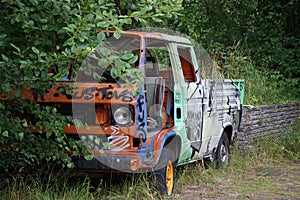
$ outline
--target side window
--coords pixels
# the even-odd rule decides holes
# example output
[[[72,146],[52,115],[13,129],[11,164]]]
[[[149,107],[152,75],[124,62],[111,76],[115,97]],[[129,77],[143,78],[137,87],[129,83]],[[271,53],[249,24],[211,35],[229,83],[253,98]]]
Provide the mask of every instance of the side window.
[[[179,57],[181,65],[182,71],[185,81],[186,82],[196,82],[197,80],[195,73],[195,69],[193,63],[191,54],[190,49],[189,47],[177,47],[177,50],[179,54]]]
[[[160,72],[167,71],[171,70],[171,65],[170,56],[168,51],[166,47],[148,47],[147,50],[147,57],[146,68],[149,69],[154,68],[152,67],[157,67],[157,70]]]
[[[146,64],[146,76],[150,77],[153,76],[157,76],[162,77],[166,80],[166,85],[172,85],[173,81],[173,77],[172,70],[171,62],[170,53],[167,47],[167,43],[164,41],[151,38],[147,38],[147,51],[146,55],[147,59]]]

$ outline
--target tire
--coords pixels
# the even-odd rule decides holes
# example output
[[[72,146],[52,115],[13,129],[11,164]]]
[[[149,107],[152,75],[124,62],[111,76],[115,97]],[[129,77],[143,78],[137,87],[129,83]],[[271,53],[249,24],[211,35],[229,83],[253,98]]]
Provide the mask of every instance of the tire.
[[[174,154],[170,149],[166,148],[164,148],[162,152],[161,158],[160,158],[155,170],[155,180],[157,190],[163,195],[169,196],[171,195],[173,191],[175,178],[176,172],[176,161],[174,161]]]
[[[220,167],[228,164],[229,162],[230,151],[229,146],[229,142],[228,137],[226,133],[227,132],[223,132],[218,144],[218,146],[215,155],[216,162],[216,166],[219,168]]]

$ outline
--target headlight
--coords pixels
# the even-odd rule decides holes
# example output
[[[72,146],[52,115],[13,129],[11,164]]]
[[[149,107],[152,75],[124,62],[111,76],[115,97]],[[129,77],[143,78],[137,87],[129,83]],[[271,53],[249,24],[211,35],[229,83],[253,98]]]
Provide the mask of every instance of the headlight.
[[[113,115],[114,116],[114,120],[119,124],[122,125],[126,125],[130,123],[131,121],[132,123],[132,114],[129,109],[128,107],[120,107],[116,109]]]

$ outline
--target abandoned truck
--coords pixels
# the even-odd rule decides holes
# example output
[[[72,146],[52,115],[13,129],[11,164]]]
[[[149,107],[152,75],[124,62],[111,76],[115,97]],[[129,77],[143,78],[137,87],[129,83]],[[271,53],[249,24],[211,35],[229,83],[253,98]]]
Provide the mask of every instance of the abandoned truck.
[[[65,115],[70,115],[88,125],[88,128],[72,125],[63,129],[69,137],[80,139],[89,146],[93,142],[93,148],[100,149],[102,153],[90,150],[95,157],[91,160],[86,160],[82,157],[73,157],[75,168],[94,171],[119,171],[128,173],[154,171],[156,176],[156,184],[159,191],[167,195],[172,194],[176,167],[185,164],[201,160],[215,161],[218,166],[227,164],[229,159],[229,145],[233,143],[240,123],[243,86],[243,81],[237,80],[202,79],[200,72],[201,67],[197,60],[192,44],[187,38],[158,33],[138,32],[122,32],[120,38],[111,37],[107,39],[106,47],[113,50],[110,52],[131,53],[137,58],[127,67],[140,70],[143,82],[135,88],[122,80],[114,77],[108,61],[105,70],[101,68],[98,72],[101,76],[101,81],[96,80],[90,69],[98,69],[100,65],[104,65],[100,54],[108,56],[105,52],[94,53],[78,73],[76,81],[66,80],[56,80],[58,87],[52,88],[43,96],[35,96],[34,100],[46,105],[55,105],[58,111]],[[72,85],[72,93],[68,95],[58,91],[61,84]],[[100,138],[102,144],[95,142],[95,138]]]

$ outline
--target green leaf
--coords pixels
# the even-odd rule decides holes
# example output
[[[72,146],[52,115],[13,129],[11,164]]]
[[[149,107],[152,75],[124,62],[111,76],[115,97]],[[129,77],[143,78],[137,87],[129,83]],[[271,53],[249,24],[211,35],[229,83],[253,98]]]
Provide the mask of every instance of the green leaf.
[[[114,61],[114,63],[116,67],[116,68],[120,69],[124,69],[125,68],[124,65],[125,67],[125,62],[119,59],[118,59]]]
[[[4,137],[8,137],[8,131],[3,131],[2,134]]]
[[[88,76],[91,76],[92,74],[92,69],[90,68],[86,68],[88,69],[84,70],[84,74]]]
[[[38,55],[40,53],[38,49],[34,47],[31,48],[34,53]]]
[[[111,55],[111,50],[100,45],[99,44],[96,48],[96,52],[101,56],[105,57],[109,55],[110,53]]]
[[[29,0],[31,4],[36,5],[38,5],[38,1],[36,0]]]
[[[118,76],[118,74],[116,68],[111,68],[110,73],[113,78],[119,77]]]
[[[59,92],[62,93],[65,91],[64,88],[59,88]]]
[[[28,124],[26,119],[23,119],[22,122],[23,122],[22,125],[24,127],[28,127]]]
[[[164,21],[163,20],[159,18],[155,17],[152,17],[152,19],[156,22],[160,23]]]
[[[122,22],[129,25],[132,23],[132,19],[130,18],[124,18],[126,19],[122,19]]]
[[[103,67],[103,69],[107,67],[109,63],[108,62],[106,59],[100,59],[98,60],[98,64],[102,69]]]
[[[71,162],[67,164],[67,167],[70,168],[74,168],[74,163]]]
[[[101,139],[98,137],[96,137],[95,142],[98,146],[99,145],[101,144]]]
[[[73,119],[73,121],[74,125],[78,128],[82,128],[83,127],[83,123],[79,120],[77,119]]]
[[[126,60],[132,59],[131,58],[135,55],[131,53],[128,53],[123,55],[122,54],[121,59]]]
[[[137,55],[133,55],[135,56],[131,58],[128,62],[128,63],[133,64],[138,60],[138,56]]]
[[[117,39],[118,39],[122,36],[121,35],[119,31],[115,31],[114,33],[114,37]]]
[[[19,48],[13,44],[11,43],[10,45],[15,49],[16,49],[18,53],[22,52],[20,50],[20,48]]]
[[[93,159],[95,157],[92,155],[85,155],[84,158],[89,161]]]
[[[97,34],[97,38],[98,42],[105,40],[106,37],[104,32],[101,32]]]
[[[22,94],[22,90],[23,89],[19,88],[14,91],[14,95],[19,98],[19,96],[20,98]]]
[[[7,62],[8,62],[9,58],[8,60],[8,56],[7,58],[4,54],[1,54],[3,60]]]
[[[92,74],[94,80],[101,81],[105,78],[103,77],[102,76],[95,72]]]
[[[46,134],[47,140],[52,134],[52,132],[51,131],[47,131]]]
[[[100,155],[105,155],[105,151],[102,149],[99,150]]]
[[[140,16],[141,15],[139,11],[134,11],[136,12],[132,12],[130,16],[130,17],[134,18]]]
[[[20,60],[19,62],[21,65],[20,64],[20,69],[22,69],[28,66],[29,62],[24,60]]]
[[[18,138],[21,140],[23,140],[24,136],[24,132],[21,132],[18,134]]]
[[[86,141],[87,137],[84,135],[82,136],[80,136],[80,138],[82,141]]]
[[[72,95],[72,90],[70,89],[66,89],[66,91],[65,91],[67,95]]]
[[[75,48],[75,49],[74,51],[75,55],[79,56],[77,55],[81,55],[82,51],[80,48]]]
[[[110,55],[108,58],[109,61],[113,61],[120,58],[119,56],[115,55]]]
[[[94,135],[88,135],[89,140],[93,141],[94,139]]]

